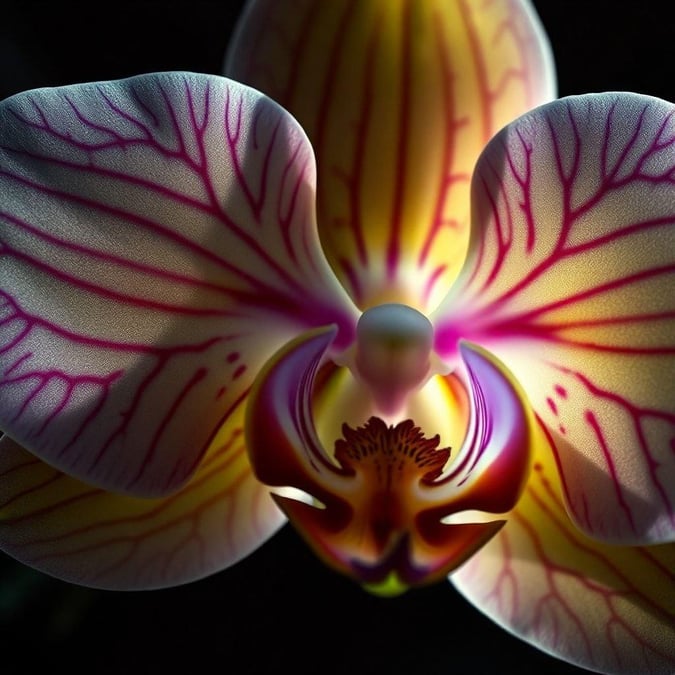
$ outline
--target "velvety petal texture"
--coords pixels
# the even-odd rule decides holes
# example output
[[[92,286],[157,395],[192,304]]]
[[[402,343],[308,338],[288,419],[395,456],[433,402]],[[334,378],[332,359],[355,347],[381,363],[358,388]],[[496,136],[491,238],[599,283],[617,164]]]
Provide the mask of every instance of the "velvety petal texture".
[[[167,497],[151,499],[114,494],[83,483],[49,466],[5,436],[0,443],[0,548],[19,560],[53,576],[86,586],[122,590],[145,589],[179,585],[217,572],[241,559],[265,541],[285,520],[265,488],[253,477],[246,453],[243,430],[244,405],[240,403],[217,433],[193,477],[178,491]]]
[[[675,670],[675,544],[667,544],[640,548],[606,545],[586,537],[567,516],[555,457],[548,442],[542,437],[535,459],[533,474],[517,506],[498,535],[449,578],[473,604],[503,627],[551,654],[594,671],[616,675],[671,675]]]
[[[516,121],[493,139],[479,161],[473,184],[473,230],[468,261],[456,286],[432,318],[437,330],[436,349],[445,358],[454,358],[459,337],[475,341],[498,355],[521,383],[537,413],[550,429],[566,503],[574,523],[592,536],[608,541],[637,544],[672,540],[675,529],[675,374],[673,363],[675,349],[675,105],[638,94],[608,93],[566,98],[541,107]]]
[[[323,246],[338,277],[362,309],[384,302],[400,302],[424,311],[437,305],[464,262],[469,234],[469,182],[478,155],[492,135],[517,116],[554,96],[554,71],[548,43],[529,2],[508,0],[473,2],[466,0],[393,1],[389,0],[253,0],[235,33],[226,64],[226,75],[252,85],[274,98],[296,117],[310,137],[318,162],[318,219]]]
[[[350,340],[356,310],[335,279],[320,249],[314,218],[315,169],[311,148],[303,132],[287,113],[258,92],[220,77],[185,73],[162,73],[123,80],[32,91],[5,100],[0,107],[0,360],[0,427],[20,444],[60,470],[101,487],[155,497],[177,488],[191,476],[220,428],[245,397],[259,366],[289,337],[313,325],[335,322],[340,329],[336,344]]]

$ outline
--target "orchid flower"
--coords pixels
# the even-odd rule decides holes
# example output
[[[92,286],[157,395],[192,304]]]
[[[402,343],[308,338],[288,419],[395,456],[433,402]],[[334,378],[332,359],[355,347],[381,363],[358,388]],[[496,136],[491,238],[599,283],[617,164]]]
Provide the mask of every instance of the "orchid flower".
[[[390,595],[447,578],[468,600],[513,634],[562,659],[605,673],[673,673],[675,659],[675,463],[675,331],[675,106],[650,96],[616,92],[555,99],[553,65],[545,35],[527,1],[346,2],[254,0],[247,7],[227,58],[226,77],[176,72],[24,92],[0,103],[0,295],[0,548],[24,563],[72,583],[108,589],[150,589],[182,584],[230,567],[264,543],[287,519],[326,564],[376,594]]]

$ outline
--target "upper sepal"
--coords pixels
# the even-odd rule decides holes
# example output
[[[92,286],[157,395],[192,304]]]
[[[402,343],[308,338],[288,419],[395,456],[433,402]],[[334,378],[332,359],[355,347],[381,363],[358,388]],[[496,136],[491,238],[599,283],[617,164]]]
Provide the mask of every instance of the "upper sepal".
[[[401,302],[426,312],[441,300],[464,261],[468,239],[470,178],[480,152],[493,134],[514,118],[555,95],[555,73],[547,38],[529,1],[450,2],[446,0],[343,2],[276,0],[251,1],[231,41],[225,73],[265,92],[291,112],[306,130],[317,155],[318,177],[317,211],[322,241],[335,272],[362,310],[384,302]]]

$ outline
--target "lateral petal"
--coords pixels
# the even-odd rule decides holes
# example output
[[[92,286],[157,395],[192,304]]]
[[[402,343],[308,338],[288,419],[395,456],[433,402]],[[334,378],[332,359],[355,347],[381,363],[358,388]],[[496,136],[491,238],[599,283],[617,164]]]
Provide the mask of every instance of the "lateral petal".
[[[275,532],[285,519],[269,497],[268,490],[253,477],[246,454],[243,431],[244,403],[236,409],[214,439],[193,477],[177,492],[168,497],[149,499],[111,493],[81,482],[45,464],[5,436],[0,443],[0,548],[19,560],[46,573],[77,584],[108,589],[127,590],[167,587],[189,582],[226,568],[250,553]]]
[[[329,269],[320,248],[314,218],[315,161],[304,133],[285,111],[255,90],[220,77],[185,73],[160,73],[123,80],[32,91],[7,99],[0,106],[0,295],[0,425],[12,438],[58,469],[104,488],[152,497],[174,490],[190,477],[222,424],[246,393],[260,365],[285,341],[305,328],[331,321],[341,326],[337,344],[350,338],[357,312]]]
[[[566,514],[555,458],[547,443],[541,443],[535,458],[535,468],[523,496],[500,532],[449,579],[468,600],[504,628],[548,653],[593,671],[616,675],[642,673],[669,675],[675,667],[675,585],[672,580],[675,567],[675,544],[646,547],[612,546],[590,539],[578,530]]]
[[[576,524],[592,536],[608,541],[638,544],[672,540],[675,529],[675,382],[673,357],[675,353],[675,138],[674,105],[661,100],[636,94],[610,93],[566,98],[543,106],[511,124],[490,143],[479,163],[473,185],[474,228],[469,259],[460,279],[434,316],[438,353],[451,360],[460,337],[483,345],[498,356],[522,384],[536,411],[551,431],[569,513]]]
[[[318,158],[318,220],[322,242],[335,272],[362,310],[383,302],[400,302],[424,311],[438,304],[457,275],[466,254],[469,231],[469,184],[474,165],[485,143],[508,121],[554,96],[554,70],[548,42],[529,2],[511,1],[476,3],[458,0],[346,2],[258,0],[250,3],[233,39],[226,63],[226,74],[266,92],[291,112],[307,131]]]

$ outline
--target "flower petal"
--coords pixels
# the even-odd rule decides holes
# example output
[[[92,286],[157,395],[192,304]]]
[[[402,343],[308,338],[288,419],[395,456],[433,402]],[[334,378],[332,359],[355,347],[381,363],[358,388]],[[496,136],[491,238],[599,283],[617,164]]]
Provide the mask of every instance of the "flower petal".
[[[474,229],[469,260],[455,288],[436,313],[437,349],[441,357],[452,358],[459,336],[479,343],[499,356],[522,384],[535,409],[551,430],[570,517],[586,532],[603,540],[637,544],[671,540],[675,531],[675,381],[673,365],[675,327],[675,125],[673,104],[637,94],[608,93],[563,99],[537,109],[506,128],[489,145],[479,163],[474,182]]]
[[[256,91],[220,77],[182,73],[163,73],[124,80],[33,91],[6,100],[0,109],[0,294],[0,426],[16,441],[61,470],[105,488],[156,497],[180,486],[194,471],[214,435],[246,393],[258,368],[285,340],[312,325],[334,321],[342,328],[337,342],[350,340],[357,312],[331,272],[319,247],[314,218],[314,160],[306,137],[289,115]]]
[[[244,406],[242,402],[219,431],[191,480],[172,496],[156,499],[146,499],[110,493],[83,483],[52,468],[23,449],[6,436],[0,443],[0,548],[21,561],[56,577],[87,586],[122,590],[166,587],[188,582],[218,571],[233,564],[256,548],[272,534],[285,520],[265,488],[252,476],[244,445],[243,424]]]
[[[322,241],[334,270],[359,306],[365,308],[387,301],[400,302],[424,311],[440,302],[464,261],[469,233],[469,181],[476,159],[489,138],[507,122],[554,96],[554,70],[548,43],[529,2],[504,1],[485,3],[439,0],[420,2],[344,2],[259,0],[251,3],[234,37],[225,68],[228,75],[252,85],[276,99],[298,119],[312,141],[318,164],[318,219]]]
[[[675,565],[675,544],[640,548],[607,545],[588,538],[577,529],[566,514],[555,459],[547,442],[539,445],[534,471],[523,496],[499,534],[450,577],[451,582],[478,608],[509,631],[549,653],[597,672],[631,675],[638,673],[671,675],[675,666],[675,585],[672,578]]]

